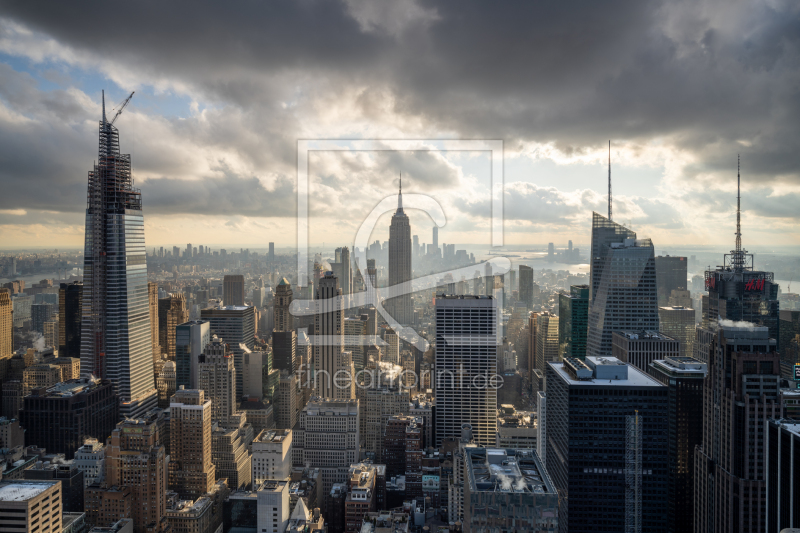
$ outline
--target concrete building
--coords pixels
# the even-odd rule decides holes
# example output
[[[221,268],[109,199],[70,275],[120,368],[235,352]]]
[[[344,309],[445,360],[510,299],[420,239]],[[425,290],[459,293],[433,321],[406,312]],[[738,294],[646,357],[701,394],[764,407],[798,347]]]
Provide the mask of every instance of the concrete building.
[[[278,283],[276,287],[274,301],[274,332],[290,332],[294,331],[294,325],[293,316],[290,311],[291,304],[293,300],[293,292],[290,284],[284,276]]]
[[[498,422],[496,442],[495,446],[499,448],[530,449],[537,449],[537,436],[539,430],[534,412],[515,411],[510,413],[502,413],[498,414]]]
[[[134,533],[157,533],[169,531],[165,516],[169,458],[163,445],[159,441],[158,417],[152,416],[147,418],[127,419],[119,423],[112,433],[106,448],[106,486],[111,487],[129,487],[131,492],[131,517],[134,521]]]
[[[64,460],[62,455],[51,461],[44,462],[38,461],[29,468],[23,471],[23,479],[28,480],[60,481],[62,511],[69,513],[84,513],[84,488],[83,473],[76,466],[72,460],[68,461]]]
[[[658,532],[666,532],[668,468],[668,388],[631,365],[614,358],[598,358],[587,356],[585,360],[569,358],[560,363],[549,362],[547,372],[547,406],[546,411],[548,471],[561,497],[558,518],[560,532],[593,532],[602,527],[612,531],[635,530]]]
[[[251,445],[252,453],[252,482],[258,484],[268,479],[277,480],[287,479],[291,475],[292,461],[292,429],[279,429],[277,430],[262,430],[256,437]]]
[[[372,465],[358,464],[351,466],[347,483],[347,492],[344,503],[344,533],[360,533],[364,517],[367,513],[377,511],[377,468]]]
[[[232,354],[227,343],[215,334],[199,359],[198,368],[199,389],[204,391],[207,398],[211,401],[212,409],[212,421],[226,422],[236,411],[236,389],[237,375]]]
[[[290,374],[285,371],[281,371],[277,393],[274,397],[275,421],[276,427],[280,429],[290,429],[294,427],[297,421],[298,413],[297,397],[298,391],[297,379],[294,374]]]
[[[348,317],[344,318],[344,332],[345,338],[344,340],[345,350],[352,354],[354,370],[357,373],[365,368],[366,361],[365,360],[365,337],[367,334],[367,328],[368,316],[365,314],[357,317]]]
[[[233,490],[243,489],[251,483],[251,456],[238,428],[230,429],[214,424],[211,433],[211,458],[216,470],[216,480],[228,478],[228,486]]]
[[[203,390],[181,388],[171,398],[169,410],[170,414],[170,448],[169,481],[170,489],[178,493],[181,498],[194,500],[209,492],[216,479],[216,469],[212,461],[211,429],[212,425],[212,401],[207,399]]]
[[[321,397],[339,400],[346,400],[354,397],[354,372],[351,353],[344,351],[343,313],[341,303],[338,297],[342,295],[338,280],[330,270],[319,281],[315,297],[314,333],[316,338],[313,344],[315,371],[315,387]]]
[[[300,500],[295,507],[287,524],[286,533],[322,533],[326,530],[325,521],[320,512],[320,508],[314,508],[312,513],[301,499]]]
[[[536,314],[536,330],[535,335],[536,341],[534,365],[536,369],[546,372],[547,363],[552,362],[559,361],[559,317],[552,313],[545,311]]]
[[[650,365],[654,360],[661,359],[680,357],[680,344],[677,340],[656,331],[624,331],[614,332],[612,338],[612,356],[623,362],[631,364],[643,372],[647,373]]]
[[[529,310],[533,308],[533,269],[526,265],[519,265],[519,300],[525,304]]]
[[[36,389],[49,388],[55,385],[61,381],[61,370],[57,365],[43,364],[35,364],[24,369],[23,374],[23,379],[24,395],[30,394],[32,390]]]
[[[695,309],[679,306],[668,306],[666,307],[659,307],[659,332],[679,341],[679,356],[692,356],[693,352],[695,336]]]
[[[170,400],[177,390],[176,381],[176,366],[174,361],[166,361],[158,375],[156,382],[156,386],[158,391],[158,407],[161,409],[165,409],[169,407]]]
[[[260,486],[257,492],[257,517],[258,531],[262,533],[285,533],[287,526],[290,517],[289,496],[289,482],[286,480],[266,480]]]
[[[85,440],[83,445],[75,452],[74,461],[75,466],[83,473],[84,488],[96,483],[103,482],[105,475],[105,445],[96,438],[90,438]]]
[[[354,399],[339,401],[325,400],[313,397],[301,412],[298,423],[293,432],[292,464],[297,467],[306,466],[320,469],[323,485],[322,490],[323,494],[329,494],[333,483],[345,482],[348,467],[358,461],[360,448],[359,431],[359,401]]]
[[[437,374],[435,378],[436,416],[436,447],[440,446],[443,439],[460,436],[462,423],[471,424],[476,443],[487,445],[494,443],[496,436],[497,389],[485,383],[481,384],[480,378],[487,380],[497,372],[497,345],[496,300],[491,297],[438,295],[435,300],[436,331],[435,361]]]
[[[0,288],[0,362],[4,362],[11,358],[13,354],[13,330],[14,326],[13,315],[13,306],[9,289],[5,288]],[[5,374],[1,376],[5,379]]]
[[[410,399],[409,392],[398,387],[392,388],[385,386],[373,388],[359,388],[357,392],[359,397],[359,417],[360,437],[364,445],[364,450],[367,454],[372,456],[377,463],[383,462],[383,438],[388,420],[393,416],[408,412]]]
[[[156,361],[160,360],[162,356],[162,352],[160,344],[159,323],[158,290],[158,284],[154,282],[148,282],[148,306],[150,322],[150,339],[152,347],[152,354],[153,364],[155,365]]]
[[[471,447],[464,449],[464,531],[472,533],[492,532],[497,533],[514,533],[518,531],[546,533],[559,529],[558,493],[544,466],[532,449],[510,449]]]
[[[225,275],[223,281],[223,300],[226,306],[244,306],[245,295],[244,282],[244,275]]]
[[[62,533],[62,509],[60,482],[56,481],[0,481],[0,518],[4,522],[2,528],[4,532],[13,533]]]
[[[26,429],[26,441],[46,449],[50,453],[63,453],[67,459],[72,459],[77,449],[81,447],[86,438],[106,439],[114,429],[120,415],[118,399],[114,394],[113,385],[106,380],[81,378],[76,380],[60,383],[48,389],[37,389],[23,399],[23,407],[19,414],[20,425]]]

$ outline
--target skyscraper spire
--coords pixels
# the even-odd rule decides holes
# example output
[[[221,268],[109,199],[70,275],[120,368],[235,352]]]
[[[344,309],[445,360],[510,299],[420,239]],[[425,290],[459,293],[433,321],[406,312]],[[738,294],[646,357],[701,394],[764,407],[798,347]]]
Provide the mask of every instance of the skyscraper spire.
[[[737,203],[736,226],[736,252],[740,254],[742,250],[741,241],[741,228],[740,224],[741,220],[740,205],[741,201],[740,188],[740,157],[737,153]]]
[[[398,198],[398,207],[397,211],[398,213],[402,213],[403,212],[402,199],[402,172],[400,172],[400,182]]]
[[[609,140],[608,163],[608,218],[610,222],[612,219],[612,195],[611,176],[610,153],[610,140]]]

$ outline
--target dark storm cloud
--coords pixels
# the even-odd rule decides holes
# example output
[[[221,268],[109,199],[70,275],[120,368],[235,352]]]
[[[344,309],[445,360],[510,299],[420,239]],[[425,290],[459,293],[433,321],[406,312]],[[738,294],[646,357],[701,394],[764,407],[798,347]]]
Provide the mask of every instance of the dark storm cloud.
[[[62,3],[6,2],[0,13],[81,52],[156,79],[169,79],[188,86],[208,100],[239,107],[266,126],[269,138],[285,144],[276,154],[284,163],[291,163],[293,138],[300,127],[278,109],[286,101],[328,97],[330,103],[354,87],[364,88],[363,95],[382,87],[392,96],[392,110],[435,131],[450,131],[463,138],[502,138],[512,145],[529,141],[550,142],[566,153],[602,144],[608,137],[638,141],[662,138],[694,157],[684,179],[712,180],[732,168],[735,151],[741,151],[748,165],[744,180],[800,182],[800,95],[800,4],[786,0],[770,2],[691,1],[531,2],[404,2],[420,15],[397,26],[397,13],[359,10],[357,2],[306,1],[265,3],[141,2],[110,5],[100,2]],[[354,98],[368,117],[373,104]],[[258,155],[259,141],[241,149]]]
[[[163,178],[149,179],[141,185],[145,211],[149,214],[189,214],[201,216],[230,216],[239,215],[255,217],[292,217],[296,215],[296,205],[293,194],[294,181],[281,176],[272,188],[267,188],[257,177],[243,177],[227,174],[222,177],[208,177],[196,180],[180,180]]]

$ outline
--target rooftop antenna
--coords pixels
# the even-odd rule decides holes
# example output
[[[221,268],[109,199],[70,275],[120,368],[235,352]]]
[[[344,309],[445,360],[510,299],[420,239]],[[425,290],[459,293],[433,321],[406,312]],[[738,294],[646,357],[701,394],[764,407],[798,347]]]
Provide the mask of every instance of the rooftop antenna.
[[[400,182],[398,200],[398,211],[402,211],[403,210],[402,201],[402,172],[400,172]]]
[[[610,222],[612,219],[612,196],[611,175],[610,152],[610,140],[609,140],[608,163],[608,218]]]
[[[736,253],[740,254],[742,250],[741,243],[740,209],[741,198],[740,191],[740,157],[737,153],[737,203],[736,226]]]

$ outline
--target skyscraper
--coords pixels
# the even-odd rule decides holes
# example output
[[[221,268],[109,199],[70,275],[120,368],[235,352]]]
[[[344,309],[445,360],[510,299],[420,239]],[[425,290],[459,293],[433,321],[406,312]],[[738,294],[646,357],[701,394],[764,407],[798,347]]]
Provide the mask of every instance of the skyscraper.
[[[593,213],[591,279],[591,289],[588,321],[587,356],[606,356],[612,353],[612,332],[627,330],[634,331],[648,330],[659,331],[655,264],[653,243],[648,239],[637,240],[635,233],[597,213]]]
[[[782,403],[779,396],[780,358],[776,350],[776,340],[770,337],[769,327],[737,327],[721,326],[714,337],[703,394],[703,444],[695,449],[695,498],[694,529],[695,533],[715,533],[746,530],[765,531],[768,511],[766,504],[766,457],[765,436],[768,418],[782,418]]]
[[[293,316],[290,311],[290,307],[293,299],[293,292],[290,284],[284,276],[278,283],[276,287],[274,299],[274,332],[289,332],[294,330]]]
[[[205,396],[204,390],[178,388],[170,403],[170,448],[169,481],[170,489],[176,491],[181,498],[193,500],[209,492],[214,483],[216,470],[211,460],[212,401]]]
[[[692,356],[694,347],[695,333],[695,310],[680,306],[659,307],[659,322],[660,332],[665,334],[679,341],[680,345],[680,355],[685,356]]]
[[[487,382],[497,372],[497,346],[496,301],[493,297],[438,295],[435,300],[436,324],[436,342],[435,349],[436,447],[440,446],[444,438],[460,438],[463,423],[471,424],[476,443],[487,446],[496,443],[497,410],[497,390]]]
[[[84,377],[95,375],[112,382],[120,399],[122,414],[136,416],[155,406],[157,399],[152,366],[152,350],[148,304],[147,272],[141,192],[133,187],[130,155],[120,154],[118,130],[107,120],[103,102],[103,114],[99,126],[99,146],[98,161],[88,177],[84,262],[84,285],[82,311],[81,356],[81,372]]]
[[[666,306],[668,302],[673,290],[678,290],[683,291],[687,290],[687,262],[686,257],[668,256],[659,256],[655,258],[655,262],[657,278],[657,289],[659,306]]]
[[[5,360],[10,359],[13,354],[13,308],[9,289],[5,288],[0,288],[0,359]],[[4,374],[2,377],[5,378]]]
[[[274,242],[270,242],[269,244],[268,253],[268,260],[272,263],[275,259]]]
[[[754,269],[753,255],[748,253],[742,246],[741,237],[740,208],[741,196],[737,192],[737,220],[735,249],[724,255],[723,265],[714,270],[705,271],[705,285],[708,295],[703,297],[702,327],[713,327],[718,319],[749,322],[754,324],[769,327],[769,338],[780,340],[780,334],[778,292],[778,284],[774,282],[773,272],[758,271]]]
[[[337,248],[335,252],[338,257],[338,261],[340,265],[341,273],[339,276],[341,289],[344,296],[352,293],[352,276],[350,252],[348,247],[340,247],[342,248]]]
[[[533,269],[526,265],[519,265],[519,300],[525,303],[529,310],[532,308],[533,300]]]
[[[396,287],[395,292],[408,292],[392,298],[387,302],[387,308],[392,316],[402,325],[412,324],[413,319],[413,309],[410,288],[404,289],[397,286],[412,280],[411,237],[409,217],[404,213],[402,203],[402,183],[398,196],[398,207],[391,220],[389,243],[389,287]]]
[[[667,507],[668,409],[668,389],[637,369],[614,358],[598,358],[586,356],[585,360],[574,358],[548,363],[546,373],[547,390],[546,399],[547,471],[551,475],[560,495],[558,522],[559,532],[633,531],[666,532]]]
[[[534,368],[545,374],[548,362],[559,361],[559,317],[549,312],[536,313],[536,340]]]
[[[164,358],[168,360],[174,361],[176,356],[175,348],[176,344],[176,330],[177,326],[188,321],[189,317],[189,313],[186,307],[185,295],[179,293],[174,293],[158,301],[159,341]]]
[[[211,339],[210,324],[207,320],[196,320],[180,324],[176,328],[175,354],[176,376],[176,387],[183,386],[188,389],[198,389],[199,357],[204,351]]]
[[[160,346],[159,323],[158,292],[158,284],[153,282],[148,282],[148,302],[151,330],[151,341],[153,348],[153,357],[154,369],[155,367],[155,362],[160,359],[162,351]]]
[[[225,305],[242,306],[244,305],[245,292],[244,287],[244,275],[225,275],[223,282],[223,300]]]
[[[354,378],[352,355],[344,350],[344,340],[343,313],[341,307],[341,302],[336,298],[342,294],[337,277],[329,270],[319,281],[314,301],[316,310],[314,317],[314,363],[316,372],[315,385],[320,396],[327,399],[349,399],[353,397],[353,381],[348,387],[335,385],[337,371],[350,372],[349,376],[339,375],[339,379]]]
[[[229,419],[236,411],[236,370],[228,345],[221,339],[215,335],[205,349],[199,360],[199,366],[198,389],[204,390],[205,395],[212,403],[211,417],[213,421],[227,424]]]
[[[569,294],[563,293],[559,294],[559,357],[562,359],[566,357],[573,357],[584,358],[586,354],[586,341],[588,325],[589,285],[572,285]]]
[[[209,321],[212,335],[216,335],[222,339],[228,344],[234,358],[234,365],[236,369],[236,399],[241,398],[243,394],[244,361],[243,357],[245,348],[250,350],[254,349],[255,335],[255,308],[251,306],[226,306],[201,309],[201,319]]]
[[[653,361],[648,370],[649,375],[668,387],[669,456],[667,528],[669,532],[693,531],[694,489],[694,469],[695,447],[702,444],[703,384],[707,371],[707,365],[690,357],[679,356]]]

